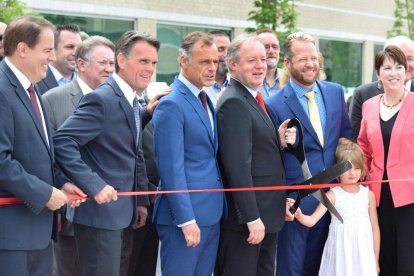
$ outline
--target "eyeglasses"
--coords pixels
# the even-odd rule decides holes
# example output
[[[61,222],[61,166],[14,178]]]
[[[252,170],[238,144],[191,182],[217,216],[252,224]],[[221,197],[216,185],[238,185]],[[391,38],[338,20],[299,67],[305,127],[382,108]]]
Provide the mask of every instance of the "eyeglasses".
[[[275,51],[276,51],[280,49],[280,46],[276,44],[271,44],[273,45],[264,45],[266,51],[267,51],[271,48]]]

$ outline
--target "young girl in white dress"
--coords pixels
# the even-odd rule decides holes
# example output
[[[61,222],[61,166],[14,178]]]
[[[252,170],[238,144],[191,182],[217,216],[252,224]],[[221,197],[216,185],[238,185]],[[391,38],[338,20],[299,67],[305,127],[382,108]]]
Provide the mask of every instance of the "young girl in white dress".
[[[345,138],[341,138],[338,144],[335,157],[337,164],[346,161],[351,161],[353,166],[350,170],[342,174],[339,178],[341,183],[355,183],[355,185],[350,185],[339,187],[334,187],[326,193],[328,197],[342,216],[344,222],[342,224],[335,216],[331,216],[331,222],[329,230],[329,234],[325,245],[319,272],[319,276],[365,276],[378,275],[379,271],[379,267],[378,263],[380,242],[380,235],[377,217],[375,195],[368,188],[356,183],[365,177],[366,171],[363,158],[363,152],[357,144]],[[311,216],[304,215],[299,208],[295,215],[298,221],[307,227],[311,227],[326,213],[327,209],[324,205],[320,204]]]

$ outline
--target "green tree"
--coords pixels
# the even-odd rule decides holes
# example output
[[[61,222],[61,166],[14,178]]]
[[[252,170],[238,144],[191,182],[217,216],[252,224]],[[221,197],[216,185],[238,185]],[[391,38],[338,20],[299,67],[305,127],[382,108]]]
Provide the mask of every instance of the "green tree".
[[[414,39],[414,31],[412,25],[414,21],[414,0],[394,0],[396,5],[394,13],[395,21],[392,29],[387,32],[387,37],[392,37],[398,35],[406,35],[413,39]]]
[[[26,14],[26,4],[23,2],[19,0],[0,0],[0,21],[9,24],[15,17],[20,16]]]
[[[256,28],[247,28],[245,32],[251,33],[263,28],[267,27],[272,29],[278,36],[280,38],[284,37],[286,33],[287,34],[297,31],[296,25],[297,23],[297,18],[299,14],[296,9],[295,0],[255,0],[254,3],[255,10],[248,12],[248,20],[253,20],[256,24]],[[302,0],[296,0],[297,2]]]

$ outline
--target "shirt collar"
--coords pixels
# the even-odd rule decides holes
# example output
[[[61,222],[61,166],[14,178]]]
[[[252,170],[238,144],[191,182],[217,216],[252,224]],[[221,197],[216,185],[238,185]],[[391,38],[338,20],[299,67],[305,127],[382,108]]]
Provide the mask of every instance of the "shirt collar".
[[[180,73],[178,77],[178,81],[179,79],[191,92],[194,96],[198,98],[198,96],[201,90],[195,86]]]
[[[225,79],[221,86],[216,83],[218,82],[214,82],[213,87],[216,93],[220,93],[219,92],[227,87],[229,83],[230,79],[229,75],[227,74]]]
[[[84,95],[85,95],[93,91],[93,89],[88,86],[79,76],[76,80],[78,83],[80,87],[83,94]]]
[[[65,84],[70,82],[74,79],[76,78],[75,73],[73,73],[72,78],[71,80],[68,80],[63,77],[63,76],[53,65],[49,64],[49,66],[55,78],[59,85]]]
[[[136,96],[135,92],[133,90],[117,73],[113,72],[112,75],[115,81],[118,85],[131,106],[133,106],[133,102]]]
[[[298,97],[304,97],[305,93],[306,93],[309,91],[313,91],[316,93],[320,93],[319,88],[316,82],[313,85],[311,89],[305,88],[301,86],[296,83],[291,79],[290,78],[289,82],[293,89],[295,93]]]
[[[258,92],[251,88],[245,85],[237,79],[235,77],[234,79],[236,80],[245,87],[252,96],[256,99],[257,94]]]
[[[4,59],[6,63],[12,71],[18,80],[25,90],[26,90],[30,87],[31,83],[29,79],[6,57]]]

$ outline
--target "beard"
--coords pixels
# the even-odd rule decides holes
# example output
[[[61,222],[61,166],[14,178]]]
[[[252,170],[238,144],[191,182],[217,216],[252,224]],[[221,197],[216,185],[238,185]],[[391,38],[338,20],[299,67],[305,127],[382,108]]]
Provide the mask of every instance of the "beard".
[[[314,69],[314,76],[311,78],[305,78],[303,73],[300,71],[294,68],[292,68],[291,72],[290,70],[290,75],[292,79],[294,79],[299,83],[305,86],[309,86],[314,84],[317,79],[318,75],[319,74],[315,71],[319,72],[319,70]]]
[[[224,75],[227,74],[228,70],[227,66],[225,62],[219,62],[217,69],[216,74],[220,75]]]
[[[277,59],[267,59],[266,64],[267,64],[267,68],[269,69],[273,69],[277,67],[278,61]]]

